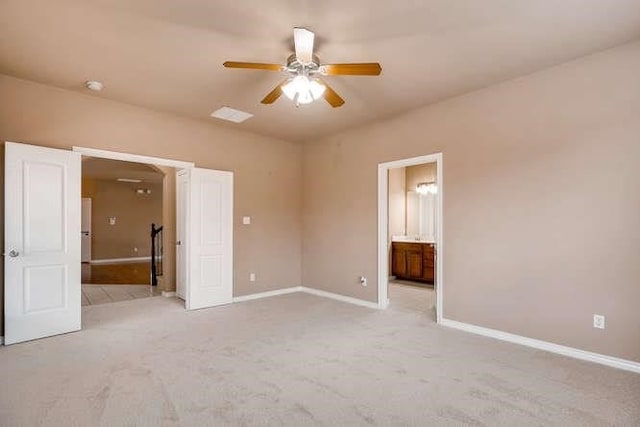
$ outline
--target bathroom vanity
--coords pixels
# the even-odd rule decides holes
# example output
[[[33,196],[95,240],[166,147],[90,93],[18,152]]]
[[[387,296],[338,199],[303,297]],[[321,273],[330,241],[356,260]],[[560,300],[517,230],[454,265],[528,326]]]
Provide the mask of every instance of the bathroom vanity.
[[[392,269],[391,274],[399,279],[410,280],[430,283],[434,283],[435,277],[435,259],[436,253],[435,244],[427,242],[392,241]]]

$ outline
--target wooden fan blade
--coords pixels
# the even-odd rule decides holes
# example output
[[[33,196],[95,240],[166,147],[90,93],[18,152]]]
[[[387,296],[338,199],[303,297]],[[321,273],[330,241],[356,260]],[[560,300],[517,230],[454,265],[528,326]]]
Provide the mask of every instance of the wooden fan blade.
[[[331,64],[323,65],[321,68],[322,73],[326,75],[370,75],[374,76],[380,75],[382,69],[380,63],[346,63],[344,64]]]
[[[282,71],[284,67],[282,65],[276,64],[245,62],[227,61],[223,63],[223,66],[229,68],[252,69],[272,71]]]
[[[285,84],[286,80],[282,82],[277,86],[268,94],[261,100],[261,103],[266,104],[271,104],[275,102],[282,94],[282,86]]]
[[[328,103],[334,108],[342,106],[345,102],[327,83],[325,80],[319,79],[320,81],[326,88],[323,94],[323,96]]]

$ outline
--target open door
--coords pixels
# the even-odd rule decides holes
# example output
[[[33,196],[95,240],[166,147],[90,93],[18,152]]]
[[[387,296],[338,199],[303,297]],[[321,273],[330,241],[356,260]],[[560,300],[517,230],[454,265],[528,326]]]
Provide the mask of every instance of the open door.
[[[232,303],[233,286],[233,174],[229,172],[195,168],[179,172],[178,181],[178,200],[181,196],[186,196],[183,214],[186,220],[184,225],[178,224],[178,231],[183,226],[185,242],[181,241],[186,270],[186,309],[191,310]]]
[[[82,198],[81,201],[81,262],[86,263],[90,262],[92,258],[92,198]]]
[[[188,271],[186,263],[188,256],[186,252],[188,247],[187,228],[187,204],[189,191],[189,171],[184,169],[176,172],[176,199],[177,203],[176,216],[176,293],[179,298],[186,300],[186,287],[188,280],[187,275]]]
[[[74,152],[8,142],[5,145],[5,278],[5,345],[79,330],[81,326],[81,284],[80,263],[81,257],[80,214],[81,156]]]

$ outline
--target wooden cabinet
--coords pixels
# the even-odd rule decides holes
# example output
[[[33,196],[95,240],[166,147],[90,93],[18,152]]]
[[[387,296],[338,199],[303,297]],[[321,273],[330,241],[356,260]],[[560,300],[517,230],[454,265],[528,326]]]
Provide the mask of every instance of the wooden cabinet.
[[[433,244],[427,243],[392,242],[392,274],[400,279],[413,280],[424,282],[434,282],[435,276],[435,249]]]
[[[423,274],[422,278],[427,282],[433,283],[435,279],[435,244],[422,244],[423,252],[422,256],[423,266]]]

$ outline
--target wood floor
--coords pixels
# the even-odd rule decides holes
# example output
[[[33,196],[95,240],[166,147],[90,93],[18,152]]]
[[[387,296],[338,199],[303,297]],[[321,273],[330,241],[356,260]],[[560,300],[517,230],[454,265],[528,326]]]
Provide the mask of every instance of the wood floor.
[[[150,262],[143,263],[104,264],[94,264],[82,263],[82,284],[102,284],[119,285],[150,284]]]

